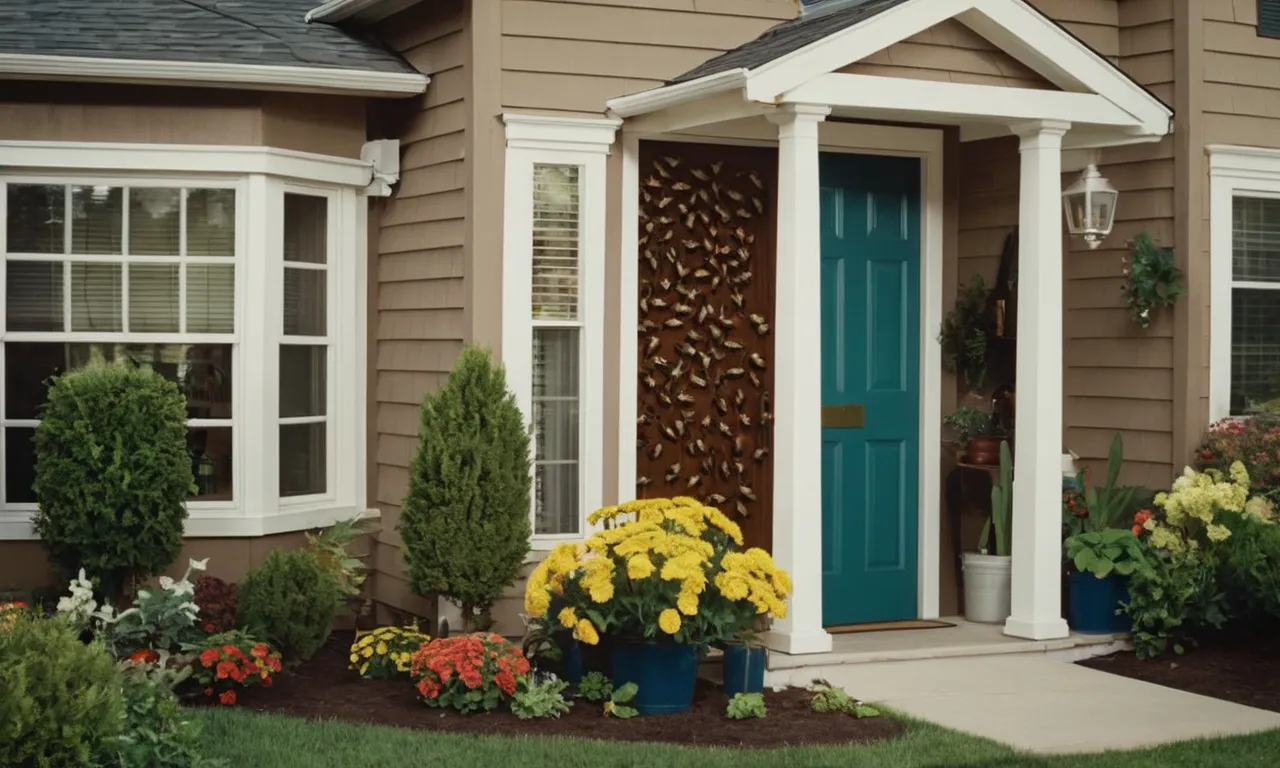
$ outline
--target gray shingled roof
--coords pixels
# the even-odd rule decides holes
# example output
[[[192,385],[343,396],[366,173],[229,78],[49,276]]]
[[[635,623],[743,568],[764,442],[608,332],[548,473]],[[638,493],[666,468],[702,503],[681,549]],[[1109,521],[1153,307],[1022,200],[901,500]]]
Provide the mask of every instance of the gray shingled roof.
[[[411,74],[415,70],[400,57],[374,41],[330,25],[304,22],[304,16],[318,0],[0,0],[0,53],[38,55],[325,68]]]
[[[868,0],[860,4],[840,7],[826,12],[814,11],[766,30],[761,36],[737,48],[711,59],[694,69],[671,80],[667,84],[684,82],[736,69],[753,69],[869,19],[909,0]]]

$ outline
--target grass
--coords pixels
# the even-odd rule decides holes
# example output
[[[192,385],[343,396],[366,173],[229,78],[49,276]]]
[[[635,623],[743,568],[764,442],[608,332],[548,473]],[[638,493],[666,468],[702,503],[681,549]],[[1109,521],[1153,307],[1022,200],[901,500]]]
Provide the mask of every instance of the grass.
[[[1280,730],[1244,737],[1183,743],[1145,751],[1082,756],[1045,757],[1020,754],[999,744],[911,720],[907,735],[898,740],[865,746],[796,748],[767,751],[741,751],[551,738],[448,735],[330,721],[320,722],[227,709],[205,709],[195,714],[203,723],[206,756],[224,758],[237,768],[308,768],[417,765],[467,766],[508,765],[520,768],[607,768],[631,766],[663,766],[667,768],[769,768],[780,765],[796,768],[852,768],[876,766],[903,768],[1242,768],[1273,766],[1280,751]]]

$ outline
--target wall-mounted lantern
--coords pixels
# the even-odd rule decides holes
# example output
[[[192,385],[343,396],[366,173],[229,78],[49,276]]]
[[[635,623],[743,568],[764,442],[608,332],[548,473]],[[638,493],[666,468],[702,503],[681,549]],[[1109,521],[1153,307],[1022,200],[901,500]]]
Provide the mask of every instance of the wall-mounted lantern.
[[[1111,232],[1114,224],[1116,205],[1119,193],[1099,172],[1095,164],[1090,162],[1077,182],[1062,193],[1067,223],[1071,235],[1082,238],[1092,249],[1096,249]]]

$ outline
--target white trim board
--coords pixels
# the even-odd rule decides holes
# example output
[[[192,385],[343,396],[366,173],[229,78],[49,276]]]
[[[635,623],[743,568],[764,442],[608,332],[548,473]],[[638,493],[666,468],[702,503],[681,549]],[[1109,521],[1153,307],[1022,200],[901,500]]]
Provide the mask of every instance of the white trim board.
[[[389,17],[416,4],[419,0],[329,0],[305,13],[304,20],[309,23],[316,22],[324,22],[332,24],[349,19],[361,23],[373,23]]]
[[[918,578],[917,610],[923,620],[939,616],[939,592],[941,524],[940,458],[942,390],[941,350],[935,339],[942,320],[944,212],[943,162],[944,142],[942,130],[831,122],[819,123],[820,151],[912,156],[921,158],[922,178],[921,252],[920,387]],[[638,236],[639,141],[644,140],[777,147],[777,128],[763,119],[730,122],[698,133],[650,134],[625,131],[621,140],[623,151],[620,301],[639,295],[638,257],[635,244]],[[638,414],[636,360],[638,325],[636,314],[622,309],[619,327],[619,387],[618,500],[634,499],[636,474],[635,421]]]
[[[421,73],[401,73],[331,68],[234,64],[185,61],[104,58],[0,53],[0,79],[106,82],[157,85],[183,84],[204,87],[391,97],[413,96],[425,92],[430,79]]]

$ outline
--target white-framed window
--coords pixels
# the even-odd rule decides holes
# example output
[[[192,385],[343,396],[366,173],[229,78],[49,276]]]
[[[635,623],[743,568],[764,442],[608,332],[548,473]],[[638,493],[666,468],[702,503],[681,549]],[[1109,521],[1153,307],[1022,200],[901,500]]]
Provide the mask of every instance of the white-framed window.
[[[585,536],[587,513],[599,506],[602,496],[603,364],[606,160],[617,126],[616,121],[504,114],[507,135],[502,320],[502,357],[513,393],[532,427],[533,477],[530,510],[535,545]]]
[[[1210,224],[1211,252],[1211,416],[1215,419],[1230,415],[1246,415],[1268,401],[1280,399],[1280,151],[1234,147],[1211,147],[1211,219]]]
[[[357,194],[371,175],[362,162],[258,148],[0,142],[0,468],[0,538],[29,538],[35,456],[32,440],[51,377],[96,359],[132,361],[178,383],[188,402],[188,443],[197,489],[189,501],[188,536],[254,535],[306,528],[353,515],[364,508],[365,200]]]

